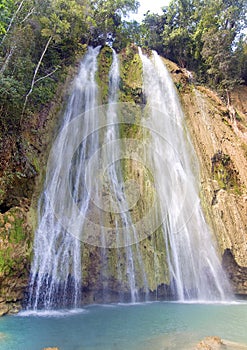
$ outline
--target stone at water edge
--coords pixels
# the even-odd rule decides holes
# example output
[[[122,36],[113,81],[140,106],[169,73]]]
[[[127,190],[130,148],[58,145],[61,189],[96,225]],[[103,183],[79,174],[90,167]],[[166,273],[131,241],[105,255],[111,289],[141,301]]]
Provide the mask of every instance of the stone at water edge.
[[[197,344],[194,350],[215,350],[226,349],[226,346],[220,338],[216,336],[213,336],[209,337],[205,337],[201,342]]]
[[[5,303],[0,303],[0,317],[5,315],[9,312],[9,308],[8,305],[4,304]]]
[[[224,350],[222,349],[229,350],[247,350],[247,345],[226,340],[222,340],[222,339],[216,336],[210,336],[212,337],[207,337],[202,340],[202,341],[198,343],[194,349],[195,350]]]
[[[43,350],[59,350],[59,348],[55,347],[51,347],[47,348],[43,348]]]

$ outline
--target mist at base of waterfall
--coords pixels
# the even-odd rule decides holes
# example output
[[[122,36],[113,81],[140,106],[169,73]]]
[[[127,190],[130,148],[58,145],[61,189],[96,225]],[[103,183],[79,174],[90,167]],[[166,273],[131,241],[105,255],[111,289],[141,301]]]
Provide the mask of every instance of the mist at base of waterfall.
[[[154,302],[150,303],[93,305],[75,310],[40,311],[34,312],[27,311],[15,316],[7,316],[0,319],[1,334],[0,339],[0,350],[40,350],[45,347],[57,347],[61,350],[144,350],[150,349],[155,350],[166,349],[187,350],[191,349],[206,336],[218,336],[229,341],[247,344],[246,322],[247,318],[247,302],[235,301],[236,302],[206,303]]]

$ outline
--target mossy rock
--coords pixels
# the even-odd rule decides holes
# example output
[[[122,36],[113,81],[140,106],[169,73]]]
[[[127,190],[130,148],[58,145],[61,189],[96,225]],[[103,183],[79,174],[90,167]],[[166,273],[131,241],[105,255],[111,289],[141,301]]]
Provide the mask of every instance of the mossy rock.
[[[1,214],[0,219],[0,275],[9,275],[14,274],[23,267],[23,262],[30,261],[31,247],[31,233],[30,229],[26,223],[26,215],[25,211],[21,208],[16,207],[9,210],[6,214]]]
[[[104,46],[101,50],[98,56],[98,69],[96,78],[100,91],[100,95],[101,103],[105,105],[108,101],[109,85],[109,74],[113,59],[113,55],[112,50],[109,46]]]
[[[134,45],[130,45],[125,49],[121,52],[120,57],[121,66],[120,75],[120,102],[134,102],[138,104],[142,104],[144,99],[143,94],[143,83],[142,74],[143,76],[142,62],[140,57],[138,53],[138,48]]]
[[[239,195],[242,193],[241,184],[238,176],[238,172],[234,169],[234,165],[229,155],[225,154],[220,150],[216,153],[215,153],[211,160],[212,162],[212,172],[213,178],[217,181],[220,188],[221,189],[229,191]]]

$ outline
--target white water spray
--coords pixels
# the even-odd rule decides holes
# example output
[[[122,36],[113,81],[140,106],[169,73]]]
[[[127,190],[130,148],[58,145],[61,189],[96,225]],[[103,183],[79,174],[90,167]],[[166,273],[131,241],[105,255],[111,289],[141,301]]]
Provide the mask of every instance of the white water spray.
[[[97,120],[94,109],[97,104],[98,89],[95,80],[95,75],[97,68],[97,56],[99,52],[99,47],[92,49],[91,47],[81,63],[79,72],[73,84],[72,93],[67,106],[63,121],[64,132],[60,132],[57,141],[56,153],[47,171],[44,191],[39,202],[38,228],[35,234],[34,247],[34,256],[31,271],[31,277],[29,295],[28,308],[36,309],[41,308],[50,309],[56,307],[72,306],[77,307],[81,301],[81,286],[82,282],[81,263],[81,241],[66,231],[54,214],[51,204],[56,202],[61,211],[72,212],[67,200],[68,194],[61,184],[61,170],[64,165],[69,164],[69,157],[75,148],[73,144],[77,130],[65,129],[68,123],[84,111],[84,117],[81,121],[81,127],[86,135],[87,131],[91,126],[96,127]],[[85,159],[91,155],[98,146],[97,132],[85,140],[73,160],[73,166],[76,170],[76,175],[71,174],[74,200],[83,212],[87,211],[90,199],[90,192],[82,191],[80,181],[85,175]],[[82,230],[84,222],[77,222]],[[73,221],[73,212],[70,217]]]
[[[139,53],[143,63],[144,91],[147,101],[148,117],[146,122],[150,129],[159,130],[159,135],[152,133],[151,149],[155,150],[153,157],[155,183],[159,197],[163,219],[163,231],[173,292],[179,300],[193,299],[204,300],[224,300],[231,294],[229,285],[221,266],[213,239],[205,221],[200,203],[197,176],[192,170],[196,170],[197,161],[185,126],[183,113],[175,89],[174,84],[161,58],[154,51],[151,59],[142,54],[139,48]]]

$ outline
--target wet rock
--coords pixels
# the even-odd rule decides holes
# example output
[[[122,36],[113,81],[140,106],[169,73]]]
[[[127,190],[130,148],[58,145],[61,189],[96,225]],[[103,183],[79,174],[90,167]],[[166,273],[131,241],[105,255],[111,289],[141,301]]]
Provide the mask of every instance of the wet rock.
[[[9,311],[9,307],[8,305],[4,303],[0,303],[0,317],[7,314]]]
[[[27,288],[29,271],[31,256],[31,252],[30,248],[32,236],[31,228],[27,225],[27,213],[25,209],[20,207],[15,207],[3,214],[0,213],[0,316],[4,315],[7,313],[15,313],[19,311],[21,307],[21,302],[23,299],[25,290]]]
[[[21,309],[21,306],[19,302],[15,302],[6,300],[7,299],[2,299],[2,301],[0,301],[0,317],[5,315],[8,314],[14,314],[18,313]]]
[[[242,295],[246,295],[247,293],[247,267],[238,265],[235,260],[231,250],[230,249],[226,249],[223,255],[222,262],[223,266],[229,277],[232,282],[233,287],[236,294]]]

